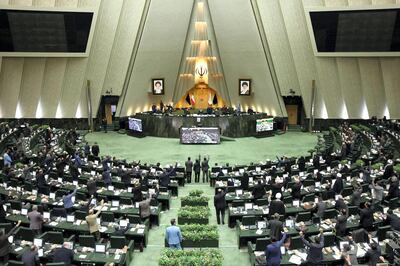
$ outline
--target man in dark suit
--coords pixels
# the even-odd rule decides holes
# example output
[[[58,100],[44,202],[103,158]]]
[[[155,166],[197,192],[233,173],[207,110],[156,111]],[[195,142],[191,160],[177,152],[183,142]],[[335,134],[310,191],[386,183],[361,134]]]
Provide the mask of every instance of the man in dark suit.
[[[257,186],[256,184],[253,189],[252,194],[255,200],[258,199],[262,198],[265,194],[266,193],[264,187],[264,186],[261,181],[262,180],[258,180]]]
[[[269,212],[273,214],[277,213],[280,215],[285,215],[285,206],[283,202],[281,200],[281,193],[278,193],[275,195],[276,199],[272,201],[271,202],[269,208]]]
[[[87,184],[87,189],[90,196],[95,195],[97,190],[97,188],[96,181],[92,178],[90,178]]]
[[[218,189],[217,193],[214,197],[214,205],[216,210],[217,222],[219,225],[222,220],[222,224],[224,224],[224,218],[225,214],[226,202],[225,198],[226,192],[221,189]],[[221,220],[220,218],[221,216]]]
[[[399,197],[400,192],[399,189],[399,182],[397,176],[395,176],[393,175],[390,179],[390,184],[387,197],[385,199],[388,201],[392,200],[391,199]]]
[[[42,169],[41,169],[37,172],[36,177],[37,183],[38,193],[42,194],[46,194],[47,189],[47,183]]]
[[[400,219],[397,215],[393,213],[393,210],[389,209],[387,212],[386,219],[386,223],[389,224],[390,224],[391,228],[394,230],[400,231]]]
[[[98,145],[96,141],[93,146],[92,144],[92,148],[91,150],[92,154],[96,157],[100,156],[99,155],[100,150]]]
[[[135,202],[139,202],[142,201],[143,196],[142,193],[141,188],[141,184],[139,183],[135,183],[135,184],[132,190],[133,197],[133,201]]]
[[[371,243],[370,247],[372,247],[366,252],[365,257],[369,266],[376,266],[379,262],[383,261],[383,257],[381,255],[381,249],[379,245],[375,243]]]
[[[278,213],[274,213],[272,216],[273,219],[269,221],[270,235],[272,239],[273,236],[276,240],[281,238],[281,233],[283,230],[283,223],[279,220],[280,216]]]
[[[199,183],[200,179],[201,165],[200,160],[202,159],[200,158],[198,159],[196,159],[193,167],[193,170],[195,174],[195,182],[198,183]]]
[[[350,205],[360,207],[362,191],[362,188],[358,185],[353,192],[353,194],[351,196]]]
[[[32,245],[30,249],[26,250],[22,255],[21,260],[23,262],[24,266],[38,266],[40,263],[38,255],[38,250],[36,246]]]
[[[211,158],[207,157],[209,158],[204,158],[204,159],[201,164],[202,172],[203,173],[202,176],[203,183],[206,182],[208,182],[209,178],[209,159]]]
[[[343,189],[344,185],[343,184],[342,174],[338,173],[336,177],[336,180],[332,188],[332,189],[335,193],[336,195],[340,194]]]
[[[306,265],[314,266],[321,265],[321,263],[323,259],[323,254],[322,250],[324,246],[324,238],[323,231],[321,230],[319,235],[314,238],[315,239],[314,243],[308,241],[304,238],[304,234],[303,231],[300,231],[300,236],[302,240],[304,245],[308,247],[306,263],[308,263]]]
[[[370,207],[370,203],[368,202],[366,202],[363,209],[361,209],[360,214],[360,224],[362,228],[369,232],[373,231],[373,221],[374,223],[373,213],[372,209]]]
[[[60,262],[64,263],[64,265],[68,266],[72,264],[74,256],[74,253],[70,246],[70,243],[64,242],[63,246],[61,248],[57,248],[54,250],[53,251],[53,262],[55,263]]]
[[[110,170],[104,170],[102,174],[103,180],[105,184],[106,185],[108,186],[112,184],[112,181],[111,174]]]
[[[304,170],[305,172],[305,159],[302,155],[299,159],[298,157],[297,165],[298,164],[299,171],[303,172]]]
[[[286,232],[279,241],[273,236],[271,237],[271,241],[272,243],[267,246],[265,252],[266,259],[267,263],[267,266],[279,266],[281,261],[281,247],[283,244],[285,240],[287,235],[286,236]]]
[[[295,183],[293,187],[292,188],[291,195],[293,199],[295,199],[300,200],[301,198],[301,190],[302,184],[299,178],[297,178],[296,180],[295,178]]]
[[[242,174],[244,175],[243,176],[241,180],[241,188],[244,190],[248,190],[249,178],[248,174],[246,172]]]
[[[193,162],[192,162],[190,157],[188,157],[188,159],[185,163],[186,180],[187,183],[191,183],[192,174],[193,168]]]

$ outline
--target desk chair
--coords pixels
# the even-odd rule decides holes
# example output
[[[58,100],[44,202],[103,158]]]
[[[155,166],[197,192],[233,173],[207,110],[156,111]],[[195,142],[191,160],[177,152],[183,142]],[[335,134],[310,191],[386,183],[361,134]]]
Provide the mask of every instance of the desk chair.
[[[141,224],[142,222],[141,217],[138,215],[128,215],[128,217],[129,223],[134,224]]]
[[[168,188],[166,187],[159,187],[159,191],[162,192],[168,192]]]
[[[309,194],[308,194],[303,197],[302,201],[303,203],[306,202],[314,202],[315,200],[315,194],[313,193]]]
[[[304,246],[303,241],[302,241],[300,236],[294,236],[296,237],[292,237],[290,241],[290,249],[300,249],[304,248]]]
[[[296,221],[297,223],[302,222],[306,222],[311,221],[312,215],[312,213],[310,212],[299,212],[296,217]]]
[[[81,192],[77,192],[76,195],[76,200],[86,201],[87,199],[87,198],[86,194]]]
[[[74,212],[75,218],[78,220],[85,220],[87,215],[87,212],[78,210]]]
[[[125,205],[132,205],[133,203],[131,198],[123,197],[121,197],[120,200],[120,204]]]
[[[101,221],[106,222],[114,222],[114,213],[112,212],[103,212],[99,215],[101,216]]]
[[[382,241],[386,239],[386,235],[388,231],[391,231],[391,226],[389,225],[385,226],[382,226],[378,227],[378,228],[377,232],[376,237],[378,237],[378,241]]]
[[[127,241],[125,237],[123,236],[111,236],[110,239],[110,248],[117,249],[121,249],[125,246],[127,245]]]
[[[329,233],[330,232],[322,234],[324,235],[324,247],[328,247],[333,246],[335,245],[336,239],[335,235],[333,233]]]
[[[22,208],[22,203],[21,201],[11,200],[10,201],[9,200],[11,209],[16,210],[21,210]]]
[[[271,243],[271,239],[269,238],[260,238],[256,239],[255,251],[265,251],[266,247]]]
[[[231,192],[235,192],[236,190],[237,189],[233,186],[228,186],[227,188],[227,192],[230,193]]]
[[[283,203],[286,204],[292,204],[293,202],[293,197],[291,196],[287,196],[283,198]]]
[[[44,233],[39,237],[42,238],[44,242],[55,244],[63,244],[64,242],[64,238],[62,233],[60,232],[53,231],[49,231]]]
[[[245,226],[251,226],[256,225],[257,220],[256,216],[243,216],[242,221],[242,225]]]
[[[260,206],[264,206],[268,205],[268,199],[257,199],[255,202],[256,205]]]
[[[50,211],[50,216],[53,217],[62,217],[66,218],[67,217],[67,213],[65,208],[55,208]]]
[[[33,242],[35,234],[33,230],[29,228],[25,227],[19,227],[16,231],[14,237],[14,239],[25,240]]]
[[[359,213],[359,206],[348,206],[349,214],[347,215],[358,215]]]
[[[0,223],[0,229],[4,229],[4,232],[7,233],[13,228],[13,227],[12,223]]]
[[[124,183],[120,182],[113,182],[115,188],[118,189],[126,189],[126,187]]]
[[[353,187],[347,187],[343,189],[341,193],[342,196],[345,197],[350,196],[352,195],[354,190],[353,191]]]
[[[233,200],[232,203],[232,207],[244,207],[244,205],[245,205],[243,200]]]
[[[352,236],[354,242],[357,243],[369,242],[368,232],[364,229],[363,228],[355,230],[354,229],[351,233],[351,237]]]
[[[95,248],[95,237],[92,235],[79,235],[78,242],[80,246]]]
[[[335,209],[328,209],[324,211],[322,219],[323,217],[324,221],[326,219],[333,219],[337,217],[337,210]]]
[[[303,185],[304,187],[315,186],[315,181],[311,179],[306,179],[303,181]]]

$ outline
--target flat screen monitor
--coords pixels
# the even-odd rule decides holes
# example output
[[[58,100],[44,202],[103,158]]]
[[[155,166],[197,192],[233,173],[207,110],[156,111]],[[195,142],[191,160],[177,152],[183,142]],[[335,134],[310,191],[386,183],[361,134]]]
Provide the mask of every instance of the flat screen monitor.
[[[271,131],[273,130],[273,118],[268,118],[264,119],[257,119],[256,122],[256,132],[260,132]]]
[[[140,119],[133,118],[129,118],[129,129],[133,131],[140,132],[144,131],[143,130],[142,125],[142,120]]]
[[[68,54],[78,54],[85,56],[88,51],[90,37],[92,32],[92,24],[94,21],[94,11],[66,11],[36,10],[27,10],[0,8],[0,53],[9,56],[21,56],[28,54],[33,57],[37,52],[37,56],[51,54],[68,56]]]
[[[309,10],[309,16],[306,16],[310,24],[309,27],[314,48],[317,55],[331,54],[332,56],[339,55],[352,54],[356,53],[367,56],[372,53],[380,54],[385,53],[390,56],[398,56],[400,51],[400,8],[373,9],[359,8],[348,9],[334,10]]]

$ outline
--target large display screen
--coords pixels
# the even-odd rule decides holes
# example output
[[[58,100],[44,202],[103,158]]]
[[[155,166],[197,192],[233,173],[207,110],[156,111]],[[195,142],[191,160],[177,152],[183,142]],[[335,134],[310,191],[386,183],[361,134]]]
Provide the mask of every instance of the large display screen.
[[[134,118],[129,118],[129,129],[133,131],[140,132],[142,132],[143,131],[142,126],[142,120]]]
[[[268,118],[264,119],[257,119],[256,122],[256,132],[260,132],[271,131],[273,130],[273,126],[274,120],[273,118]]]
[[[8,52],[51,53],[55,52],[60,53],[85,53],[86,51],[92,23],[93,16],[93,12],[70,12],[48,11],[38,11],[18,10],[0,9],[0,52]]]
[[[186,128],[182,127],[180,131],[180,140],[182,144],[219,144],[220,142],[220,129],[216,127],[206,127],[190,128]]]
[[[309,11],[317,52],[400,52],[400,9],[372,9],[370,10],[350,10],[328,11]]]

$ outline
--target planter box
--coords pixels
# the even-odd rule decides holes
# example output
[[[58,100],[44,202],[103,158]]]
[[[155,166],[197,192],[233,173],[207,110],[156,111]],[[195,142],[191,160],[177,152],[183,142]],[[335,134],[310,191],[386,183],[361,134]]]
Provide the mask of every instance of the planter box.
[[[187,240],[183,240],[181,244],[183,248],[218,248],[219,246],[219,240],[215,240],[205,239],[204,240],[196,241]],[[165,240],[165,247],[167,247],[169,246]]]
[[[198,219],[188,218],[178,217],[178,224],[182,225],[183,224],[207,224],[209,223],[209,219],[208,218]]]
[[[208,206],[208,202],[191,201],[190,201],[181,201],[181,205],[182,207],[187,206],[206,206],[206,207]]]

